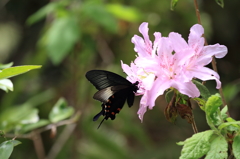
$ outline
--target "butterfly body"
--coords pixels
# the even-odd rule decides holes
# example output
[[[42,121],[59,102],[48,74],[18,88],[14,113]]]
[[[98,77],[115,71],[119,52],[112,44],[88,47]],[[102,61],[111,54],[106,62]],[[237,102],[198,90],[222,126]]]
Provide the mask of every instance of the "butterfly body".
[[[133,105],[135,93],[137,92],[139,82],[132,83],[121,76],[111,72],[102,70],[92,70],[86,73],[86,77],[99,91],[94,94],[93,98],[102,102],[102,109],[98,114],[94,116],[93,120],[96,121],[103,114],[104,118],[102,122],[101,122],[99,126],[100,126],[103,121],[108,119],[109,117],[113,120],[115,119],[115,115],[120,112],[120,111],[124,105],[125,102],[127,101],[129,108]]]

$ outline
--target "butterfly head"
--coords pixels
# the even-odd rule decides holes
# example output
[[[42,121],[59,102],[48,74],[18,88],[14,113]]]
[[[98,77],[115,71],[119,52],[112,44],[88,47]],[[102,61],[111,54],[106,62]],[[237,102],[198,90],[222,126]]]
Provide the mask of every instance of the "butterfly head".
[[[138,89],[139,91],[138,83],[139,85],[139,81],[135,81],[137,82],[133,83],[133,92],[136,93],[137,91]]]

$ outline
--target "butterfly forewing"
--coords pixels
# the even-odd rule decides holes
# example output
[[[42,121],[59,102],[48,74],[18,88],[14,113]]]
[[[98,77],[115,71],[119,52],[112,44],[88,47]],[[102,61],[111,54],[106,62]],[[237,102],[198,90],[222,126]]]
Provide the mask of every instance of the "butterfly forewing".
[[[102,90],[103,89],[111,86],[122,85],[131,85],[133,84],[121,76],[114,73],[102,70],[91,70],[86,73],[86,77],[98,90]]]

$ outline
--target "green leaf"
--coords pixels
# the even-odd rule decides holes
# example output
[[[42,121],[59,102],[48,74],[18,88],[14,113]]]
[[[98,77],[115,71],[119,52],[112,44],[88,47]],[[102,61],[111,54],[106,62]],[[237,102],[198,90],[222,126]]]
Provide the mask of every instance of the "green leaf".
[[[49,121],[44,119],[40,119],[38,122],[34,123],[27,124],[22,126],[21,131],[21,133],[25,133],[32,130],[42,127],[50,123]]]
[[[240,134],[239,134],[235,136],[233,140],[233,146],[232,144],[233,152],[233,153],[236,159],[240,159]]]
[[[167,103],[171,103],[170,102],[174,94],[174,92],[171,88],[171,90],[167,91],[165,95],[165,100],[166,98]]]
[[[80,38],[80,29],[75,18],[70,16],[66,16],[55,20],[46,34],[46,39],[45,43],[48,54],[50,58],[55,65],[58,65],[70,52],[73,48],[73,47]]]
[[[224,121],[225,121],[228,116],[227,113],[228,109],[227,104],[221,111],[221,116]]]
[[[211,95],[208,89],[206,88],[208,87],[206,87],[201,83],[195,80],[193,80],[193,82],[196,86],[200,92],[200,94],[206,101]]]
[[[21,142],[17,140],[11,140],[13,144],[14,147],[20,144],[21,144]]]
[[[60,98],[56,104],[55,104],[50,113],[49,116],[50,121],[54,123],[60,121],[69,117],[72,115],[73,115],[74,111],[74,109],[72,107],[68,106],[66,101],[64,100],[66,99]]]
[[[31,25],[41,20],[47,16],[49,14],[55,10],[56,10],[56,9],[59,5],[59,3],[57,2],[52,2],[50,3],[49,3],[45,6],[40,9],[35,13],[28,18],[27,20],[27,24],[30,25]]]
[[[10,156],[13,150],[13,147],[18,145],[22,142],[20,142],[16,140],[10,140],[6,141],[0,144],[0,159],[8,159]]]
[[[13,64],[13,62],[11,62],[7,64],[0,64],[0,70],[11,67]]]
[[[111,33],[116,33],[118,29],[118,24],[116,19],[107,9],[105,5],[104,6],[101,2],[99,3],[98,1],[94,1],[88,0],[90,1],[84,1],[86,2],[82,4],[82,16],[86,16],[83,18],[86,18],[86,21],[88,21],[90,20],[101,26],[108,31],[113,32]],[[102,18],[99,18],[100,17]]]
[[[222,121],[221,121],[221,117],[219,116],[220,112],[219,108],[222,104],[222,102],[221,98],[219,94],[215,94],[208,98],[208,99],[205,106],[205,109],[207,120],[210,127],[212,123],[213,124],[217,126],[221,124]]]
[[[6,132],[13,130],[15,130],[14,129],[19,131],[23,124],[28,124],[37,122],[39,120],[38,113],[37,115],[38,111],[36,108],[33,108],[28,105],[22,105],[24,106],[19,106],[10,108],[0,112],[0,130],[2,129]]]
[[[175,6],[176,7],[178,0],[171,0],[171,10],[174,10]]]
[[[184,141],[180,141],[180,142],[175,143],[180,146],[184,145]]]
[[[198,104],[202,110],[205,110],[205,105],[206,101],[204,99],[198,98],[193,98],[193,100],[195,100]]]
[[[220,130],[228,126],[232,126],[238,128],[234,130],[238,130],[240,127],[238,124],[240,124],[240,121],[235,121],[233,122],[226,122],[220,125],[218,128]]]
[[[223,8],[224,6],[224,0],[215,0],[217,4]]]
[[[226,159],[228,156],[228,152],[227,154],[228,148],[228,144],[226,140],[223,136],[218,136],[211,142],[211,146],[210,149],[205,158],[206,159]]]
[[[3,79],[1,80],[0,81],[0,89],[4,90],[6,92],[10,91],[8,90],[13,91],[13,82],[12,84],[11,80],[7,79]]]
[[[25,66],[17,66],[4,69],[0,72],[0,79],[10,78],[11,77],[21,74],[25,73],[31,70],[41,68],[41,66],[39,65],[27,65]]]
[[[23,117],[20,121],[21,124],[26,124],[35,123],[39,121],[38,110],[39,109],[33,108],[28,112],[29,113],[25,115],[24,118]]]
[[[143,16],[142,15],[141,13],[137,8],[126,6],[119,4],[109,4],[105,7],[107,7],[107,10],[118,18],[126,21],[133,22],[137,22],[141,21]]]
[[[13,148],[14,146],[12,141],[10,140],[8,141],[6,141],[0,144],[0,158],[3,159],[8,159],[10,156],[13,150]]]
[[[197,159],[201,157],[207,153],[209,151],[210,147],[210,141],[209,141],[211,137],[214,132],[213,130],[209,130],[207,131],[201,132],[193,135],[192,137],[185,140],[184,143],[183,150],[182,148],[180,159]]]

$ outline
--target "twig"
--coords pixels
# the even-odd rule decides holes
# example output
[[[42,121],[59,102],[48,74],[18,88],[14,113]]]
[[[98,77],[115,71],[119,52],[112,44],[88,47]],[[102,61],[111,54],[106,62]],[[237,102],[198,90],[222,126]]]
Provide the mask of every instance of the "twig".
[[[59,126],[71,124],[76,122],[78,119],[80,115],[80,112],[77,112],[72,118],[55,123],[51,124],[50,124],[44,127],[34,130],[34,134],[38,133],[39,134],[45,131],[50,130],[54,127],[59,127]],[[4,136],[12,138],[14,137],[18,138],[31,139],[33,138],[33,133],[31,132],[27,134],[21,134],[17,135],[13,134],[7,134]]]
[[[77,124],[76,123],[72,123],[74,124],[67,125],[58,138],[55,142],[46,158],[47,159],[55,159],[59,153],[62,148],[64,144],[70,136],[74,130]]]
[[[9,137],[30,139],[33,141],[37,156],[38,156],[38,159],[45,159],[45,152],[41,137],[41,135],[40,134],[45,131],[64,125],[68,125],[67,126],[61,135],[60,134],[59,141],[57,139],[57,141],[52,148],[47,158],[50,159],[54,159],[59,152],[66,141],[67,140],[74,129],[76,125],[76,121],[78,120],[80,116],[80,112],[78,111],[72,118],[65,120],[61,121],[57,123],[50,124],[44,127],[34,130],[31,132],[27,134],[16,135],[14,134],[7,134],[4,136]],[[67,132],[68,131],[70,132]]]
[[[192,114],[192,123],[191,123],[193,130],[195,134],[199,132],[198,131],[197,126],[195,121],[194,116],[192,109],[192,105],[190,100],[187,101],[190,108],[191,108]]]
[[[198,18],[198,23],[202,25],[201,21],[200,12],[198,6],[197,0],[194,0],[194,4],[196,12],[197,20]],[[221,97],[223,104],[224,107],[227,105],[226,100],[225,100],[223,92],[222,87],[219,89],[219,93]],[[218,73],[216,62],[216,60],[214,56],[212,56],[212,66],[214,71]],[[203,36],[205,40],[205,45],[208,45],[207,41],[205,36],[203,34]],[[228,116],[230,116],[229,112],[227,111]]]
[[[36,153],[38,157],[38,159],[45,159],[45,152],[41,136],[40,134],[35,132],[35,131],[30,132],[32,133],[32,138],[36,152]]]

